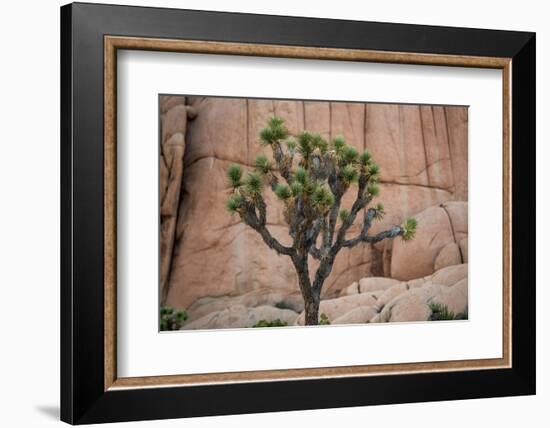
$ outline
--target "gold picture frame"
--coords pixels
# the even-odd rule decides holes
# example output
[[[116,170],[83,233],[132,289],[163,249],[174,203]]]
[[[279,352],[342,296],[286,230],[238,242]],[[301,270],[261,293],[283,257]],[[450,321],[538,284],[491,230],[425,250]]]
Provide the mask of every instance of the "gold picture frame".
[[[512,58],[479,56],[431,54],[308,47],[261,44],[114,36],[106,35],[104,41],[104,231],[104,320],[105,328],[104,351],[104,391],[120,389],[168,386],[204,385],[282,380],[313,379],[470,370],[509,368],[512,362],[511,275],[511,190],[512,180],[511,157],[511,82]],[[236,372],[137,377],[117,377],[116,364],[116,151],[116,118],[117,50],[136,50],[207,54],[214,55],[239,55],[269,57],[427,65],[487,68],[502,70],[503,120],[502,142],[503,146],[503,293],[502,358],[391,364]]]

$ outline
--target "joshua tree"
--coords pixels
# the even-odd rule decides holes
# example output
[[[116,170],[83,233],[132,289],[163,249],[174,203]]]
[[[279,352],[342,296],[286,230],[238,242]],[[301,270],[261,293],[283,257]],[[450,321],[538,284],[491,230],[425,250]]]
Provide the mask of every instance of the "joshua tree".
[[[342,248],[350,248],[363,243],[374,243],[399,236],[406,240],[412,239],[416,229],[416,220],[412,217],[399,226],[395,226],[374,235],[368,235],[373,221],[382,218],[385,209],[381,203],[367,209],[372,200],[379,194],[379,168],[367,150],[360,154],[354,147],[347,145],[342,137],[336,137],[329,142],[319,135],[304,131],[294,139],[290,135],[281,118],[273,117],[268,122],[268,126],[260,132],[260,143],[271,148],[275,165],[264,155],[259,155],[255,162],[255,168],[244,177],[240,165],[231,165],[226,173],[233,191],[226,204],[229,212],[238,214],[243,222],[259,233],[265,243],[279,254],[290,258],[297,272],[299,286],[304,300],[306,325],[317,325],[319,321],[319,305],[323,284],[331,272],[336,256]],[[293,242],[291,246],[284,245],[273,236],[266,226],[266,203],[262,193],[267,185],[284,205],[284,216]],[[341,208],[343,196],[352,186],[356,187],[356,197],[350,209]],[[347,233],[361,211],[363,215],[361,231],[355,237],[347,238]],[[310,276],[308,260],[310,256],[319,262],[316,272]]]

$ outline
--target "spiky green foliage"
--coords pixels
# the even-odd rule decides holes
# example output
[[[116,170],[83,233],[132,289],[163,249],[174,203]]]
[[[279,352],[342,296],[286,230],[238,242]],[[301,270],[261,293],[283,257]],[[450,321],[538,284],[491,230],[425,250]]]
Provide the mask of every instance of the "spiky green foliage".
[[[374,218],[378,220],[380,220],[384,217],[385,213],[384,206],[382,203],[378,203],[374,208],[376,212]]]
[[[364,166],[368,166],[371,160],[371,155],[369,151],[365,150],[360,156],[359,159],[359,163]]]
[[[312,200],[315,207],[323,209],[331,207],[334,202],[334,196],[329,189],[321,186],[318,186],[314,191],[312,195]]]
[[[332,141],[332,146],[337,154],[339,154],[346,144],[344,138],[341,136],[336,136]]]
[[[296,150],[297,144],[295,140],[294,139],[290,139],[288,140],[287,140],[286,144],[289,151],[293,152]]]
[[[269,145],[273,143],[274,139],[274,135],[271,129],[269,128],[265,128],[260,131],[260,140],[263,146],[264,145]]]
[[[292,194],[295,197],[299,195],[303,192],[303,184],[297,181],[294,181],[290,186]]]
[[[288,325],[287,321],[282,321],[279,319],[269,321],[265,320],[260,320],[252,326],[253,328],[270,327],[284,327]]]
[[[235,188],[239,187],[242,183],[241,182],[242,174],[242,170],[240,166],[236,164],[233,164],[228,168],[227,175],[230,185],[234,188]]]
[[[355,147],[346,145],[342,148],[341,153],[342,160],[346,163],[349,164],[356,162],[359,156],[359,154],[356,148]]]
[[[468,319],[467,309],[462,313],[456,314],[452,311],[445,305],[437,303],[430,303],[429,307],[431,311],[431,314],[429,318],[430,321],[456,320],[464,320]]]
[[[324,154],[327,152],[328,148],[328,142],[324,139],[323,139],[321,135],[317,134],[313,134],[312,139],[312,145],[314,149],[318,149],[320,153],[320,154]]]
[[[226,209],[231,213],[235,213],[241,206],[243,202],[243,198],[242,197],[239,193],[234,193],[226,202]]]
[[[295,181],[303,185],[305,185],[308,180],[308,174],[304,167],[299,166],[296,169],[294,176]]]
[[[262,179],[261,175],[256,172],[250,172],[245,180],[244,184],[247,191],[248,192],[252,194],[258,194],[261,192],[263,185]]]
[[[287,129],[284,125],[284,123],[282,119],[277,117],[273,117],[269,122],[269,126],[272,130],[275,140],[281,140],[286,139],[289,135],[289,133]]]
[[[264,175],[271,171],[272,165],[271,163],[265,155],[261,154],[256,157],[255,161],[255,165],[256,169],[260,174],[264,174]]]
[[[379,195],[380,191],[380,189],[378,185],[376,184],[372,184],[367,187],[367,192],[373,197],[375,197]]]
[[[408,241],[414,238],[416,232],[417,224],[417,220],[414,218],[408,218],[403,224],[402,226],[403,232],[402,236],[403,240]]]
[[[268,121],[268,126],[271,128],[284,128],[284,120],[280,117],[276,116],[272,116]]]
[[[305,158],[311,155],[314,149],[313,141],[314,141],[312,133],[305,131],[298,135],[297,139],[298,145],[298,152]]]
[[[289,134],[288,130],[284,125],[284,121],[278,117],[272,117],[268,122],[268,126],[260,131],[260,135],[261,143],[265,145],[270,145],[274,143],[287,138]]]
[[[342,222],[346,222],[349,217],[349,210],[345,208],[342,208],[339,213],[339,216]]]
[[[160,331],[170,331],[179,330],[183,325],[188,318],[186,311],[182,310],[178,310],[172,307],[165,306],[160,308]]]
[[[325,313],[321,313],[319,320],[319,325],[330,325],[331,323],[328,317]]]
[[[359,177],[359,173],[356,168],[352,165],[347,165],[340,170],[340,175],[343,182],[347,185],[349,185],[357,181]]]
[[[307,176],[305,184],[303,186],[303,193],[307,195],[311,195],[317,190],[318,186],[318,185],[311,177]]]
[[[275,191],[276,196],[281,200],[288,200],[291,196],[292,198],[292,192],[289,186],[284,184],[277,184]]]
[[[374,176],[379,174],[380,170],[379,166],[376,164],[374,163],[370,165],[368,171],[369,175]]]

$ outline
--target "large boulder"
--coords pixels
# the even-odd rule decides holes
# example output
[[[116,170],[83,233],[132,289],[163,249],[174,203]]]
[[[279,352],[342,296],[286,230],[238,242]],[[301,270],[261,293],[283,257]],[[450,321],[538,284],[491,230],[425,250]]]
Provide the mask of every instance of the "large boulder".
[[[434,304],[444,305],[456,315],[467,313],[468,305],[468,265],[451,266],[437,272],[428,279],[424,278],[422,282],[415,282],[414,287],[407,286],[410,283],[400,283],[386,291],[387,296],[382,295],[378,302],[379,313],[369,322],[392,322],[425,321],[429,319],[432,313],[429,305]]]
[[[385,305],[396,297],[406,292],[409,289],[406,282],[402,282],[394,285],[386,290],[377,300],[376,304],[379,309],[383,308]]]
[[[376,307],[372,306],[360,306],[333,320],[331,324],[361,324],[368,323],[372,318],[378,314]]]
[[[325,314],[331,323],[336,319],[358,307],[367,306],[376,306],[376,298],[369,294],[360,294],[336,298],[334,299],[322,300],[319,307],[319,315]],[[302,312],[296,320],[296,325],[304,325],[305,316],[305,312]]]
[[[182,330],[211,329],[236,328],[243,328],[252,327],[261,320],[272,321],[279,319],[289,325],[293,325],[298,315],[296,312],[286,309],[280,309],[269,306],[262,306],[251,308],[246,307],[242,305],[236,305],[216,312],[212,312],[194,321],[186,323],[182,326]]]
[[[450,266],[442,269],[436,272],[432,275],[430,279],[432,283],[441,285],[450,286],[455,284],[463,279],[468,277],[468,264],[462,264],[460,265]]]
[[[464,263],[464,258],[461,250],[460,242],[467,238],[467,229],[468,207],[467,202],[450,202],[428,208],[415,216],[418,222],[416,237],[410,241],[404,241],[398,238],[392,242],[391,263],[391,277],[402,280],[408,280],[432,274],[436,270],[452,265]]]
[[[369,292],[380,290],[386,290],[399,282],[398,280],[392,278],[378,277],[371,277],[369,278],[362,278],[359,282],[359,289],[360,293],[364,293]]]
[[[367,277],[365,278],[361,278],[358,282],[354,282],[349,286],[345,288],[341,291],[340,296],[346,296],[358,294],[362,293],[375,292],[379,294],[378,292],[382,292],[400,282],[397,280],[392,278],[380,277]]]
[[[447,266],[461,264],[463,260],[462,259],[460,247],[455,242],[451,242],[444,246],[436,257],[434,263],[434,270],[436,271]]]
[[[437,303],[441,305],[447,306],[448,310],[452,312],[456,315],[467,313],[468,305],[468,281],[466,277],[450,287],[441,288],[441,292],[437,295],[434,296],[430,303]]]
[[[299,313],[303,311],[304,307],[303,299],[300,293],[289,293],[282,291],[263,289],[257,289],[241,295],[231,296],[209,297],[204,297],[197,300],[185,310],[191,321],[195,320],[213,312],[217,312],[232,306],[243,306],[247,307],[266,306],[272,306],[281,309],[289,309]]]
[[[431,311],[427,303],[428,296],[424,288],[418,288],[397,297],[386,305],[377,317],[370,322],[401,322],[424,321],[428,320],[429,316],[431,315]]]

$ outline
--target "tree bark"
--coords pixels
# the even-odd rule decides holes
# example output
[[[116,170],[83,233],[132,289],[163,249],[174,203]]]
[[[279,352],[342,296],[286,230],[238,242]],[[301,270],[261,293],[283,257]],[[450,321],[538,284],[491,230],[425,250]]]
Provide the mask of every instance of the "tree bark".
[[[309,275],[308,264],[308,252],[296,254],[292,259],[298,276],[299,287],[304,301],[305,319],[305,325],[318,325],[319,319],[319,315],[320,293],[318,293],[313,289]]]
[[[318,325],[319,321],[319,300],[314,297],[309,301],[305,299],[305,325]]]

